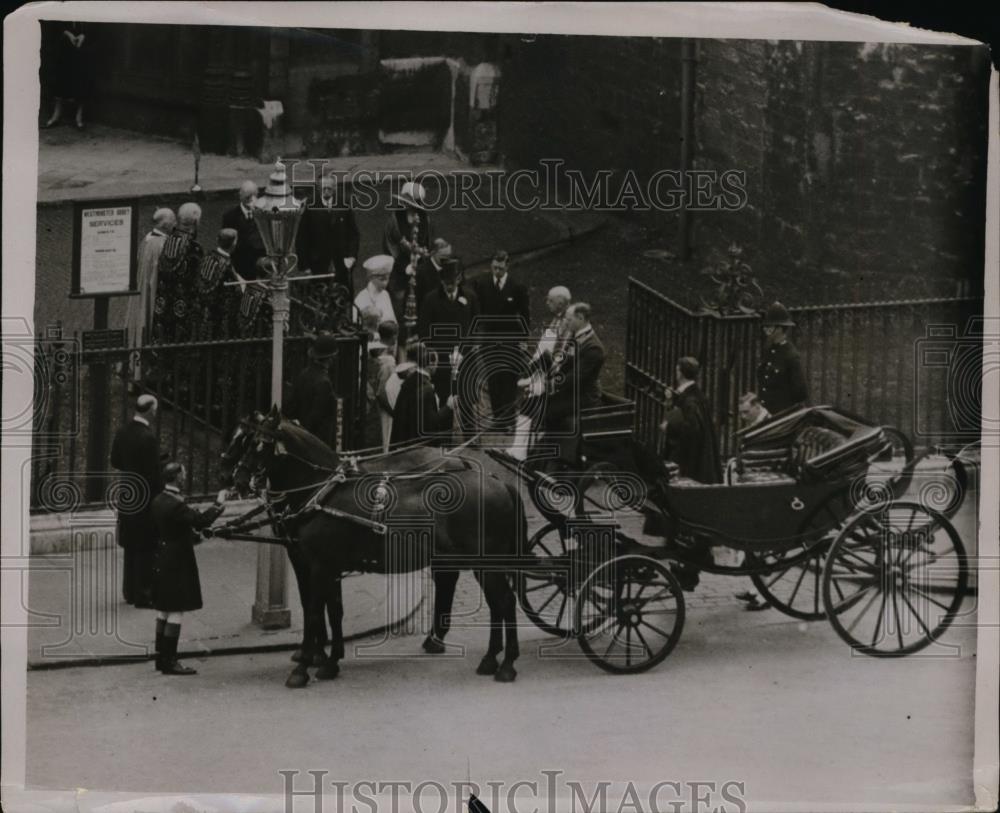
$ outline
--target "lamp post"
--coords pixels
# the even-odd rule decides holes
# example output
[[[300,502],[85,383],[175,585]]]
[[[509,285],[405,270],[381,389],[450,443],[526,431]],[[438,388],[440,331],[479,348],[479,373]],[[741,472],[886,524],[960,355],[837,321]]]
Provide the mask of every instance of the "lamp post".
[[[252,213],[271,265],[271,274],[267,279],[226,282],[226,286],[253,284],[265,286],[270,294],[272,310],[272,355],[271,402],[280,408],[282,402],[284,334],[288,326],[290,307],[289,282],[312,281],[336,277],[336,274],[290,276],[298,261],[294,250],[299,224],[305,208],[305,201],[295,198],[288,183],[285,169],[279,158],[264,193],[257,199]],[[256,597],[252,612],[253,621],[266,629],[287,628],[290,624],[290,613],[286,599],[286,558],[275,545],[260,545],[258,551]]]
[[[297,232],[304,209],[304,201],[295,199],[288,184],[284,166],[278,160],[264,193],[257,200],[253,209],[253,218],[263,241],[266,253],[271,263],[271,276],[266,282],[271,294],[272,328],[271,401],[280,408],[282,402],[284,334],[288,324],[290,304],[289,291],[289,273],[298,261],[294,249]],[[286,588],[286,558],[284,551],[273,545],[260,545],[258,554],[255,602],[252,609],[252,621],[265,629],[287,628],[290,624],[290,611],[287,605]]]

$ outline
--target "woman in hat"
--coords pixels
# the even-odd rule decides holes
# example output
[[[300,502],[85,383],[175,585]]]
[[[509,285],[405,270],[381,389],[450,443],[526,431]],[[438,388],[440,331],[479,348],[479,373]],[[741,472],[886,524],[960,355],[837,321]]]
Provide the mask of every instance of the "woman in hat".
[[[808,389],[801,359],[797,350],[787,338],[788,330],[795,326],[786,308],[778,301],[768,307],[764,315],[763,328],[765,346],[762,359],[758,367],[758,390],[760,403],[772,416],[808,402]]]
[[[397,322],[397,317],[387,288],[393,266],[393,258],[389,255],[377,255],[366,260],[363,266],[367,276],[367,285],[357,295],[354,300],[358,323],[362,322],[364,313],[371,310],[377,311],[379,315],[376,326],[386,321]]]
[[[167,675],[195,675],[196,670],[181,665],[177,660],[178,641],[184,613],[201,609],[202,599],[198,569],[193,546],[201,540],[197,532],[210,525],[223,512],[227,491],[220,491],[214,504],[200,513],[186,503],[179,488],[187,477],[183,464],[171,462],[163,467],[164,490],[155,497],[152,504],[152,512],[158,533],[153,582],[153,608],[158,611],[156,625],[156,669]]]

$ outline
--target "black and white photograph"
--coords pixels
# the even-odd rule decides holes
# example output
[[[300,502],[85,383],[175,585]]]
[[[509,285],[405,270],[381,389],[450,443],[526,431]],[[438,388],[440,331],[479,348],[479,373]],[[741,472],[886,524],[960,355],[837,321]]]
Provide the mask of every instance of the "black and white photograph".
[[[14,811],[577,813],[747,813],[801,810],[995,810],[998,778],[1000,357],[999,86],[989,46],[975,38],[799,3],[62,3],[26,4],[5,19],[3,286],[3,810]]]

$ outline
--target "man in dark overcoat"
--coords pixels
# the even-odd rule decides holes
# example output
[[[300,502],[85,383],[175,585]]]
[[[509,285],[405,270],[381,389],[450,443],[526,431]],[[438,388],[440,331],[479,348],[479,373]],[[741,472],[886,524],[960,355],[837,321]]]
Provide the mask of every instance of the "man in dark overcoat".
[[[666,436],[666,457],[678,465],[680,475],[706,484],[721,483],[721,464],[718,439],[709,402],[696,382],[700,366],[694,357],[683,357],[676,366],[677,387],[668,398],[668,409],[665,420],[661,426]]]
[[[337,339],[331,335],[319,335],[308,351],[308,364],[294,379],[291,397],[284,406],[285,417],[296,420],[308,431],[315,435],[332,449],[336,447],[336,395],[329,369],[331,362],[337,355]]]
[[[140,608],[152,607],[153,559],[156,541],[156,530],[151,507],[154,497],[162,490],[161,467],[158,440],[150,424],[155,419],[158,403],[155,397],[145,394],[138,396],[134,418],[118,430],[112,442],[110,461],[114,468],[128,475],[120,494],[125,495],[118,504],[117,542],[123,549],[123,597],[126,602]]]
[[[153,590],[153,606],[157,610],[156,633],[156,669],[167,675],[194,675],[196,671],[177,662],[177,649],[183,613],[202,609],[202,596],[194,545],[200,542],[199,531],[208,526],[223,513],[227,490],[220,491],[215,504],[200,512],[186,504],[180,488],[187,476],[183,465],[169,462],[163,469],[164,490],[153,500],[152,511],[159,537],[156,550]]]
[[[491,273],[476,279],[472,289],[478,300],[481,316],[477,323],[477,334],[488,339],[495,339],[498,345],[490,353],[498,360],[493,369],[484,371],[491,405],[493,427],[501,430],[512,429],[515,423],[518,392],[517,380],[528,371],[530,356],[525,345],[530,327],[530,306],[527,287],[513,278],[509,272],[510,258],[506,251],[497,251],[491,263]]]
[[[258,187],[252,180],[245,180],[239,189],[239,204],[223,212],[222,227],[236,230],[238,237],[237,244],[232,258],[236,270],[245,280],[254,278],[257,261],[265,255],[264,243],[253,217],[253,211],[258,195]]]
[[[418,439],[428,439],[443,443],[449,439],[452,426],[454,397],[449,397],[444,405],[439,405],[432,381],[435,363],[434,352],[420,342],[415,342],[408,348],[408,356],[416,368],[409,372],[403,380],[395,403],[391,439],[391,444],[395,445]]]
[[[473,321],[478,314],[478,301],[474,294],[463,289],[459,282],[460,274],[459,260],[449,257],[440,264],[440,282],[436,289],[427,294],[420,305],[418,325],[418,334],[426,345],[436,353],[437,363],[432,379],[440,403],[445,403],[452,393],[453,357],[456,351],[462,353],[463,343],[469,340]]]
[[[661,426],[665,436],[665,457],[678,465],[680,475],[702,483],[711,484],[721,482],[721,463],[717,433],[708,400],[696,383],[701,365],[694,357],[683,357],[676,366],[676,389],[667,392],[667,415]],[[685,590],[693,591],[699,582],[699,565],[709,566],[712,562],[711,547],[701,539],[690,545],[684,545],[684,561],[671,566],[672,572]]]
[[[306,209],[300,222],[297,241],[298,260],[300,272],[316,275],[336,274],[333,283],[346,287],[352,300],[354,293],[352,270],[357,258],[360,244],[360,234],[353,211],[347,201],[336,200],[336,183],[333,178],[324,177],[321,182],[321,194],[319,203]]]
[[[806,404],[808,400],[808,389],[801,359],[797,350],[787,337],[788,332],[795,324],[786,308],[778,301],[767,307],[763,322],[765,349],[757,371],[759,398],[765,409],[772,415]]]

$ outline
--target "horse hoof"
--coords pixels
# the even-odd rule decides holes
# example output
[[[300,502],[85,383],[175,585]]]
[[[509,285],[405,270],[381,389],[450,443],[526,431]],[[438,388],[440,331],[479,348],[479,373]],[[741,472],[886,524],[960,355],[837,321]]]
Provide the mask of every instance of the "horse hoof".
[[[337,677],[340,671],[339,665],[336,662],[328,661],[321,666],[320,666],[316,673],[316,678],[320,680],[331,680]]]
[[[304,658],[302,649],[298,647],[293,653],[290,660],[296,663],[301,663]]]
[[[428,636],[423,642],[422,647],[427,654],[443,654],[446,650],[445,645],[440,641],[432,636]]]
[[[481,661],[476,670],[477,675],[487,676],[496,675],[498,671],[498,663],[494,657],[487,655]]]
[[[494,676],[495,681],[504,683],[513,682],[516,678],[517,673],[512,664],[504,663],[499,668]]]
[[[293,671],[288,677],[285,684],[286,688],[294,689],[299,688],[304,688],[308,683],[310,678],[307,672]]]

